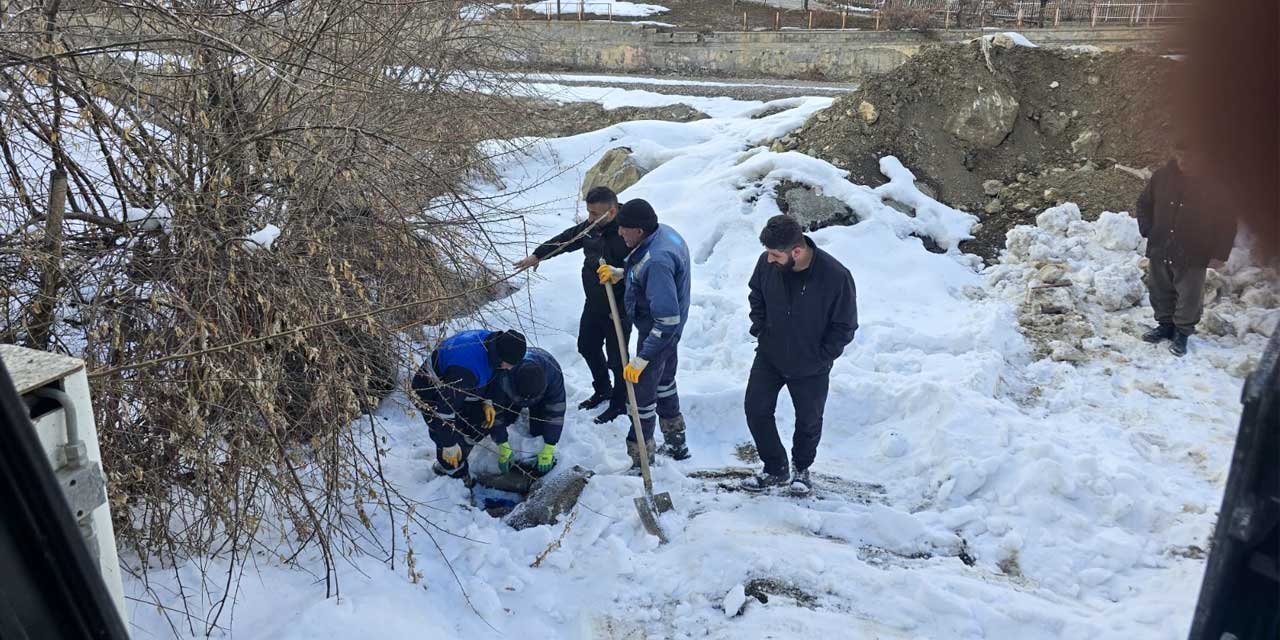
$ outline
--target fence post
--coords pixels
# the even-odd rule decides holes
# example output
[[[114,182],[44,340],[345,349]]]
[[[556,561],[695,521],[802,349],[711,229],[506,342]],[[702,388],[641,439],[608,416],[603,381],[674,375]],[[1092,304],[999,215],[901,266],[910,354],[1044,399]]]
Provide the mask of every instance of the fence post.
[[[876,13],[875,30],[878,31],[880,30],[881,10],[877,8]]]
[[[949,13],[944,4],[944,30],[949,29]]]
[[[1054,27],[1057,28],[1060,24],[1060,5],[1055,7],[1054,22]]]
[[[1016,18],[1016,26],[1021,27],[1023,23],[1023,7],[1019,3]]]
[[[614,13],[614,4],[610,2],[609,7],[609,21],[611,22],[613,21]]]
[[[842,10],[841,21],[841,30],[844,30],[846,28],[847,20],[847,8]]]
[[[584,0],[580,0],[578,8],[578,20],[579,22],[583,21],[584,5],[585,4]]]
[[[980,36],[982,31],[985,31],[985,20],[986,16],[985,9],[985,0],[984,0],[979,3],[980,23]]]
[[[546,18],[549,24],[552,19],[551,8],[549,1],[546,5]]]
[[[775,31],[780,31],[780,11],[775,11]]]
[[[743,14],[743,30],[744,32],[748,31],[748,12],[744,11]]]
[[[1096,27],[1097,21],[1097,4],[1096,0],[1092,3],[1091,12],[1091,28]]]

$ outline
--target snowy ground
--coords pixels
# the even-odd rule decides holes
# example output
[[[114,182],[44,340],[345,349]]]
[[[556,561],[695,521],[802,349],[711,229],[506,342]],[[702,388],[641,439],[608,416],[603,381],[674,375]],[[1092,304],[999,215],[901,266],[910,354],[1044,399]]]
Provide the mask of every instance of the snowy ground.
[[[672,494],[677,509],[663,521],[673,541],[663,547],[641,529],[630,500],[640,493],[640,479],[625,475],[624,421],[600,428],[584,413],[571,412],[559,453],[562,466],[577,464],[596,470],[570,522],[515,532],[469,504],[462,484],[430,474],[432,446],[420,419],[396,396],[381,406],[376,417],[389,435],[388,479],[435,507],[428,517],[450,534],[413,533],[422,584],[373,557],[343,567],[340,599],[325,600],[315,575],[261,555],[239,585],[235,615],[222,618],[235,638],[863,638],[1184,638],[1204,565],[1193,547],[1206,547],[1228,464],[1241,381],[1216,364],[1260,349],[1262,338],[1193,339],[1191,356],[1182,362],[1126,332],[1147,316],[1141,305],[1096,318],[1108,338],[1080,365],[1030,359],[1031,348],[1018,331],[1016,302],[963,255],[928,253],[914,233],[953,247],[976,219],[924,197],[895,159],[881,162],[892,182],[875,190],[848,184],[836,167],[796,153],[775,154],[762,147],[832,101],[828,97],[784,101],[787,111],[752,120],[770,104],[687,99],[714,117],[693,123],[629,122],[575,137],[526,142],[499,167],[510,205],[537,207],[525,220],[534,242],[572,223],[583,207],[576,200],[582,174],[610,147],[628,145],[652,171],[622,197],[645,197],[688,241],[694,258],[693,309],[681,346],[679,385],[694,458],[656,467],[655,486]],[[750,440],[740,406],[754,347],[747,333],[747,280],[760,249],[755,237],[766,219],[778,212],[771,190],[782,179],[806,182],[848,202],[862,222],[818,231],[814,240],[849,266],[857,282],[861,329],[833,370],[825,431],[815,471],[821,475],[818,496],[807,500],[726,492],[694,474],[741,465],[734,447]],[[546,261],[514,297],[490,305],[492,326],[518,326],[565,365],[571,406],[589,394],[591,381],[574,347],[581,296],[576,255]],[[135,638],[168,637],[173,633],[156,608],[136,604],[131,616]],[[765,604],[749,596],[740,616],[741,588],[759,578],[788,587]],[[887,195],[916,209],[910,217],[881,203]],[[778,409],[784,433],[792,427],[785,393]],[[491,453],[478,448],[473,465],[494,465]],[[388,539],[400,531],[384,519],[375,523]],[[160,591],[177,583],[172,575],[155,575]],[[178,570],[187,585],[199,577],[193,566]],[[505,260],[520,258],[526,248],[514,243]],[[533,445],[516,440],[517,450],[532,454]]]

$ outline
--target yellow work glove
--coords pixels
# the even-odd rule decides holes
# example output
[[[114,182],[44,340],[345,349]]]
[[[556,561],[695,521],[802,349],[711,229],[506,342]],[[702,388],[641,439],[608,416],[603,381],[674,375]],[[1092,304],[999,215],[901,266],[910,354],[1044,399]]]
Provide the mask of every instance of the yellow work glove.
[[[536,467],[538,472],[544,474],[550,471],[554,463],[554,459],[555,445],[549,444],[545,444],[537,457],[537,463]]]
[[[491,401],[485,400],[483,404],[483,411],[484,421],[483,426],[487,429],[492,428],[496,418],[496,410]]]
[[[601,264],[596,271],[600,285],[605,285],[614,284],[622,280],[624,274],[624,270],[605,264]]]
[[[462,449],[458,444],[442,449],[441,456],[446,465],[452,468],[457,468],[462,463]]]
[[[642,358],[634,358],[624,368],[623,373],[623,377],[629,382],[633,384],[637,384],[643,371],[649,362]]]
[[[500,472],[505,474],[510,470],[513,454],[513,450],[509,442],[503,442],[498,445],[498,463]]]

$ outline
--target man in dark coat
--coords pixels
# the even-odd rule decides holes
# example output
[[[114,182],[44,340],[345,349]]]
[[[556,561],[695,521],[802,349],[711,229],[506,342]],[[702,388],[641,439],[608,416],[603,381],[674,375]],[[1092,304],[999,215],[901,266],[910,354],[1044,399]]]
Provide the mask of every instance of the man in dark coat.
[[[594,394],[578,405],[580,409],[593,409],[608,400],[610,405],[594,421],[599,424],[610,422],[626,412],[626,392],[622,377],[623,366],[605,292],[595,275],[601,258],[614,267],[622,267],[630,250],[618,232],[616,217],[618,205],[615,193],[607,187],[595,187],[586,194],[588,220],[569,228],[538,247],[533,254],[515,263],[516,268],[536,267],[546,256],[559,249],[561,253],[582,250],[584,254],[582,274],[585,303],[580,320],[577,347],[592,373]],[[620,281],[613,285],[616,299],[621,303],[625,295],[625,282]],[[629,340],[630,324],[621,308],[623,333]],[[610,372],[614,380],[610,384]]]
[[[472,448],[485,436],[495,419],[495,411],[491,403],[485,400],[485,391],[499,372],[510,369],[524,361],[527,348],[525,337],[517,331],[469,330],[452,335],[439,344],[414,375],[412,385],[430,437],[437,446],[437,460],[432,469],[438,474],[470,481],[467,459]]]
[[[540,475],[549,472],[555,464],[555,450],[563,431],[566,406],[565,386],[561,368],[553,356],[544,350],[529,346],[522,362],[510,370],[500,373],[485,395],[496,408],[496,418],[488,434],[497,446],[499,468],[504,474],[509,470],[515,453],[509,442],[508,428],[517,423],[523,411],[528,410],[529,436],[543,439],[543,445],[536,456],[536,470]]]
[[[856,288],[850,272],[832,256],[816,246],[793,217],[779,215],[769,219],[759,238],[766,250],[759,259],[749,284],[751,334],[759,339],[755,358],[749,376],[744,404],[747,422],[764,467],[762,474],[743,480],[743,488],[758,492],[791,481],[791,492],[805,496],[813,490],[809,470],[815,459],[821,432],[831,366],[855,336],[857,327]],[[788,476],[788,456],[777,429],[775,414],[778,392],[787,386],[796,411],[791,460],[794,472]]]
[[[1176,356],[1186,355],[1189,336],[1194,332],[1203,312],[1203,290],[1208,267],[1221,268],[1229,256],[1237,230],[1235,218],[1215,210],[1217,199],[1210,196],[1207,181],[1192,154],[1179,143],[1174,159],[1154,174],[1136,204],[1136,215],[1140,232],[1148,241],[1146,254],[1149,259],[1148,282],[1151,306],[1158,326],[1143,335],[1143,340],[1154,344],[1167,339],[1172,341],[1169,350]]]

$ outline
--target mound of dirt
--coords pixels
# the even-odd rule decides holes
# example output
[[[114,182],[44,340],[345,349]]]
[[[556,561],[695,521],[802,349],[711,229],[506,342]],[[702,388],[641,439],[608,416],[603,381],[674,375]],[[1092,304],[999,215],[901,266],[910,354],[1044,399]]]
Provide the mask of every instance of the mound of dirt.
[[[875,186],[886,182],[877,163],[882,156],[895,155],[946,203],[977,212],[987,207],[1006,185],[1017,183],[1040,189],[1040,197],[1033,201],[1018,187],[1002,196],[1014,200],[1026,196],[1026,211],[1056,205],[1058,197],[1087,199],[1086,213],[1094,218],[1102,209],[1129,210],[1142,184],[1137,179],[1110,171],[1076,172],[1074,167],[1155,166],[1166,161],[1173,145],[1172,116],[1165,90],[1177,62],[1135,52],[1085,53],[1015,46],[998,43],[984,48],[980,42],[929,47],[893,71],[875,76],[810,119],[804,127],[775,142],[774,149],[800,151],[850,171],[850,181]],[[1002,201],[995,218],[1022,201]],[[993,258],[990,248],[979,245],[965,248]],[[1011,226],[995,220],[991,230]],[[1017,181],[1018,174],[1040,178]],[[1055,190],[1045,202],[1044,190]],[[1066,171],[1049,172],[1052,166]]]

